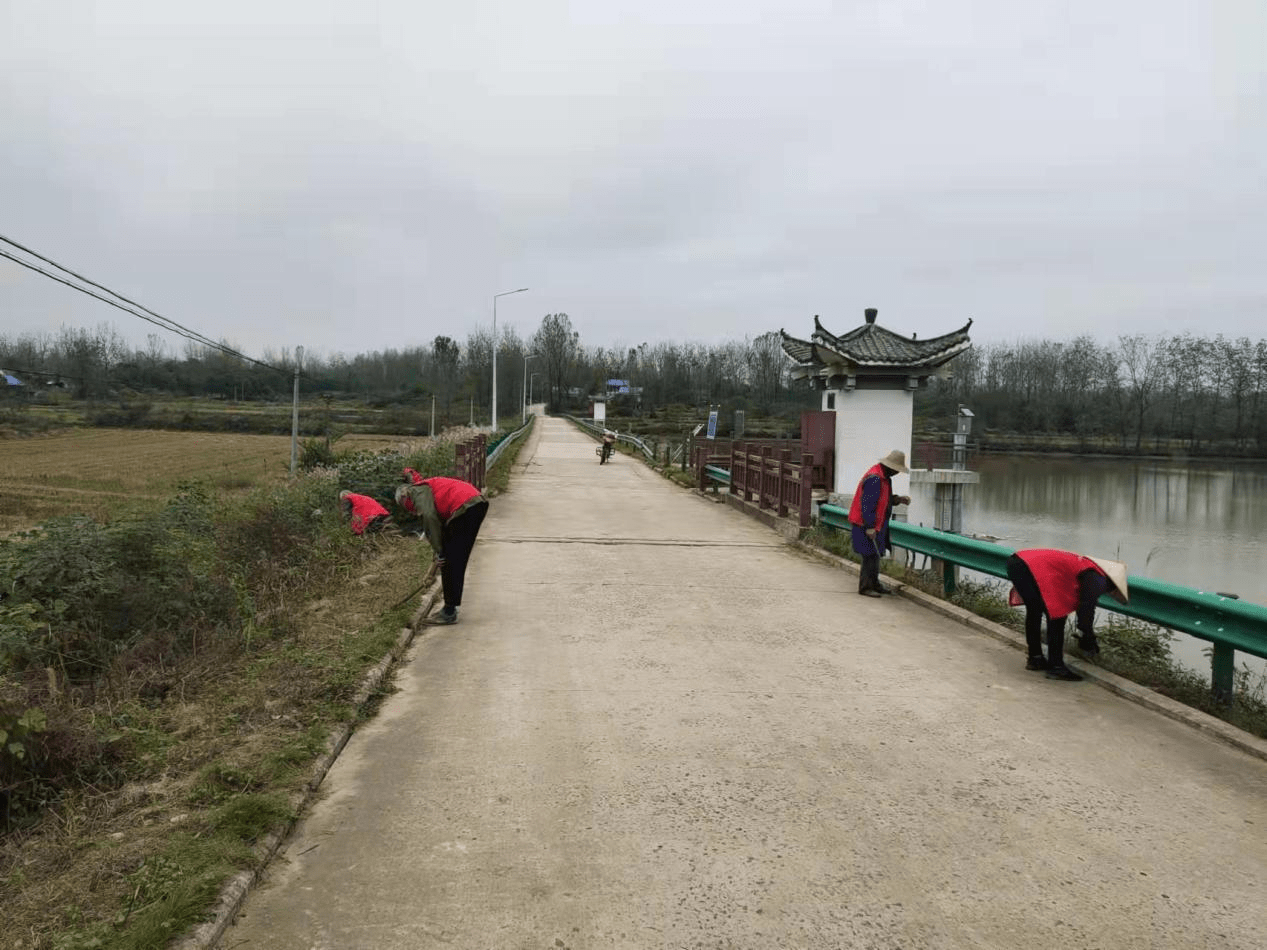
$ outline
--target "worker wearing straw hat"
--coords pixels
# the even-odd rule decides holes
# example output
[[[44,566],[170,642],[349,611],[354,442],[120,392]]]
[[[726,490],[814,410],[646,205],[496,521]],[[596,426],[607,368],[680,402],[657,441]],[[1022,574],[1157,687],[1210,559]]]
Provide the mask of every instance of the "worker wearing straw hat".
[[[1063,654],[1065,621],[1068,615],[1076,612],[1080,647],[1089,654],[1099,653],[1099,648],[1093,626],[1096,603],[1101,596],[1106,594],[1126,604],[1129,595],[1126,569],[1123,563],[1053,549],[1019,550],[1007,560],[1007,573],[1014,586],[1009,595],[1009,603],[1013,606],[1025,605],[1026,611],[1025,628],[1028,651],[1027,670],[1044,670],[1049,679],[1077,681],[1083,678],[1065,666]],[[1043,656],[1041,634],[1042,617],[1045,613],[1047,617],[1047,657]]]
[[[908,472],[904,452],[894,449],[864,473],[855,491],[849,514],[852,531],[852,546],[862,559],[859,580],[859,594],[876,598],[889,591],[881,585],[879,578],[879,563],[881,555],[889,548],[888,528],[894,504],[910,504],[909,496],[893,496],[891,479],[895,474]]]

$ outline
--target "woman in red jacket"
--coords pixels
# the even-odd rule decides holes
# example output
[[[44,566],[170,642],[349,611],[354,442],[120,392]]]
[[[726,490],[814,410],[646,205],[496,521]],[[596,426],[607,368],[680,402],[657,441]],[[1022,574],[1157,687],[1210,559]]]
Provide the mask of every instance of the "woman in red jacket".
[[[391,527],[392,519],[387,509],[372,497],[345,490],[339,493],[340,506],[345,517],[349,518],[353,534],[362,535],[368,531],[373,532],[385,530]]]
[[[439,561],[444,595],[444,606],[441,611],[422,622],[434,625],[457,623],[457,609],[461,604],[467,563],[488,508],[488,501],[474,485],[459,479],[443,477],[423,478],[410,468],[404,474],[414,483],[398,487],[395,500],[405,510],[421,519],[427,539]]]
[[[1028,651],[1027,670],[1045,670],[1049,679],[1077,681],[1083,678],[1065,666],[1063,658],[1065,617],[1076,612],[1080,647],[1090,654],[1098,653],[1099,649],[1093,627],[1095,607],[1100,596],[1107,594],[1124,603],[1128,600],[1128,585],[1125,564],[1054,549],[1019,550],[1007,560],[1007,573],[1014,586],[1008,601],[1014,606],[1024,604],[1026,611],[1025,629]],[[1041,625],[1044,613],[1047,617],[1048,654],[1045,659],[1042,652]]]
[[[863,559],[859,575],[859,593],[865,596],[878,597],[890,591],[879,580],[881,556],[891,548],[888,530],[895,504],[910,505],[910,496],[893,495],[891,478],[896,474],[909,472],[905,459],[905,452],[893,450],[864,473],[857,485],[849,513],[853,549]]]

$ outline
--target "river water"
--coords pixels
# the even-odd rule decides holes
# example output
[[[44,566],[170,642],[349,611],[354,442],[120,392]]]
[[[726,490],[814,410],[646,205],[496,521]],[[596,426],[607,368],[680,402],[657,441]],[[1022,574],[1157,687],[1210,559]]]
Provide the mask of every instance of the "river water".
[[[969,466],[981,474],[981,484],[965,486],[964,533],[995,537],[1000,544],[1014,548],[1054,547],[1124,561],[1128,573],[1204,590],[1237,594],[1244,600],[1267,605],[1267,463],[982,456]],[[1208,672],[1207,643],[1178,634],[1172,648],[1174,658],[1193,668]],[[914,524],[932,524],[933,486],[913,485],[909,521]],[[1267,664],[1238,652],[1237,662],[1261,673]]]

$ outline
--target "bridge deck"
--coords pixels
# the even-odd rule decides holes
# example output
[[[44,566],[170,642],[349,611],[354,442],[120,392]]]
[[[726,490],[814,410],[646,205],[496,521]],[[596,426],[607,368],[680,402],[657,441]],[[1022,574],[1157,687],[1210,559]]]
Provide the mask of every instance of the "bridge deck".
[[[936,947],[1261,948],[1267,944],[1267,764],[1089,683],[1057,683],[1025,670],[1018,652],[900,598],[860,599],[853,577],[804,557],[744,515],[681,491],[626,456],[599,467],[590,441],[560,421],[544,420],[525,448],[509,492],[495,499],[472,562],[460,624],[420,636],[379,715],[359,730],[327,779],[327,791],[222,942],[224,948],[422,948]]]

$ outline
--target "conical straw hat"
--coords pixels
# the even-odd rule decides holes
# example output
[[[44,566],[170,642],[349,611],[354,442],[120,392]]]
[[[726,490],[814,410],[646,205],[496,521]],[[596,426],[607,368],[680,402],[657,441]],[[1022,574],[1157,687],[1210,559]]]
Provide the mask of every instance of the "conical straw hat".
[[[1113,597],[1123,603],[1129,603],[1128,583],[1126,567],[1122,562],[1088,556],[1104,573],[1112,583],[1115,589],[1108,592]]]

